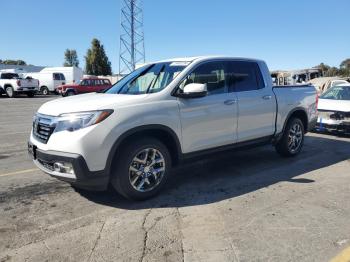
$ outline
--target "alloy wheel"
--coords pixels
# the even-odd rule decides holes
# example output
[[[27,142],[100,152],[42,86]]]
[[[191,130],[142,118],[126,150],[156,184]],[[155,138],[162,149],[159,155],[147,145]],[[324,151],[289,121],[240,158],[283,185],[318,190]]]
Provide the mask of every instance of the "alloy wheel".
[[[301,146],[303,139],[303,135],[302,126],[298,123],[294,123],[290,129],[289,131],[288,138],[288,148],[291,153],[294,153],[298,151]]]
[[[151,191],[157,187],[161,182],[164,176],[165,170],[165,158],[159,150],[152,148],[148,148],[142,150],[136,154],[131,163],[129,167],[129,180],[133,188],[139,192],[147,192]]]

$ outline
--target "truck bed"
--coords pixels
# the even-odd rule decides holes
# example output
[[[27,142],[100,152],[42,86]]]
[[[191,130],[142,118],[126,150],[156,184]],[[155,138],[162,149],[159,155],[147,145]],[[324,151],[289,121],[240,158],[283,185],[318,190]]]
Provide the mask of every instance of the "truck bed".
[[[276,134],[282,132],[284,125],[285,121],[291,112],[296,109],[301,108],[305,108],[309,121],[317,120],[317,103],[315,97],[317,96],[317,92],[314,86],[310,85],[294,85],[292,86],[273,86],[273,91],[275,94],[277,102],[276,130]]]

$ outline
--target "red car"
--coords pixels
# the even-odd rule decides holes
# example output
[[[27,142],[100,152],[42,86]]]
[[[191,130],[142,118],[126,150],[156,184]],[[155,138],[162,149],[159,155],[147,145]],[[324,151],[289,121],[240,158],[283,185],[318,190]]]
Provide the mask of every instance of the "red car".
[[[56,92],[62,95],[63,96],[69,96],[86,93],[96,92],[100,92],[110,88],[112,85],[109,79],[99,78],[86,78],[88,79],[84,79],[78,84],[70,84],[62,85],[57,87]]]

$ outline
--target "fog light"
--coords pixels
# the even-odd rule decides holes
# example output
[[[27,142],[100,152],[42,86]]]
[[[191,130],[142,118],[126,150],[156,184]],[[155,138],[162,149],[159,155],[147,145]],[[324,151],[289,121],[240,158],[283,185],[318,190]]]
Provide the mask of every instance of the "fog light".
[[[74,174],[74,170],[72,164],[67,162],[55,162],[53,168],[54,166],[54,171],[61,173],[70,174]]]

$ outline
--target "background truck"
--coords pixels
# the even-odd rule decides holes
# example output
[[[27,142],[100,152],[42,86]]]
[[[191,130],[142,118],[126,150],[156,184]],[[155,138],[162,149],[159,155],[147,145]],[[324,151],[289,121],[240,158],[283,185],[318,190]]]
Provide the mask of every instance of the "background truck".
[[[273,87],[271,78],[267,65],[260,60],[224,57],[201,57],[197,58],[183,58],[151,63],[140,68],[125,77],[104,93],[97,93],[65,98],[48,102],[40,107],[34,118],[28,149],[38,167],[52,176],[70,183],[77,187],[93,190],[105,190],[110,184],[122,195],[131,199],[145,199],[155,195],[164,185],[171,172],[172,167],[177,165],[186,159],[231,149],[235,150],[248,147],[270,144],[274,145],[278,153],[287,157],[296,156],[302,150],[305,133],[314,128],[317,120],[317,93],[313,86],[293,86]]]
[[[30,78],[26,79],[21,78],[17,73],[13,73],[4,71],[0,71],[0,94],[6,93],[5,94],[10,98],[12,98],[19,94],[25,94],[29,97],[33,97],[38,90],[39,85],[39,81],[35,79]]]

